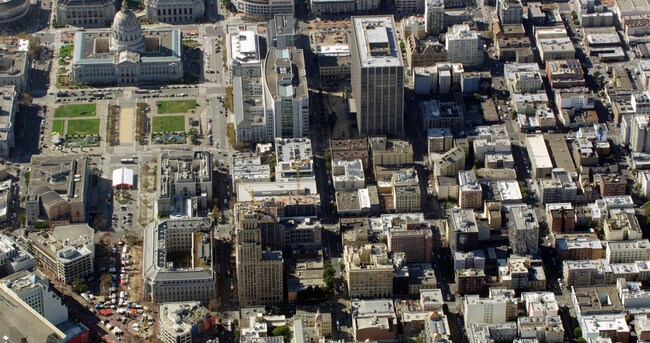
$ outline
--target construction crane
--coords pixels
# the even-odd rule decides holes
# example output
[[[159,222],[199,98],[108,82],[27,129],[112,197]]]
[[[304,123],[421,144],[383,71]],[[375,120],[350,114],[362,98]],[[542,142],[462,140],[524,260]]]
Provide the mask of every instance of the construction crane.
[[[297,173],[297,195],[300,195],[300,171],[299,167],[304,164],[310,162],[313,158],[307,158],[288,167],[281,169],[280,171],[274,172],[269,175],[269,180],[273,177],[282,172],[293,169],[296,169]],[[252,202],[256,205],[260,204],[255,200],[253,192],[251,191],[240,176],[237,177],[239,181],[244,187],[244,188],[251,198]]]
[[[258,205],[258,203],[255,199],[252,191],[249,189],[240,176],[237,176],[237,177],[239,181],[243,186],[251,198],[252,202],[256,205]]]

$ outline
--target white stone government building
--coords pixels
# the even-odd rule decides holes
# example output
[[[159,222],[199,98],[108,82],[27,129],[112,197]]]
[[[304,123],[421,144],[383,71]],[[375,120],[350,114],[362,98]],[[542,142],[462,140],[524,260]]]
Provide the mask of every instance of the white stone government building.
[[[193,23],[204,15],[205,11],[205,2],[202,0],[146,0],[146,14],[148,19],[156,20],[165,23],[182,24]]]
[[[72,64],[72,80],[77,83],[90,84],[110,84],[125,85],[152,82],[168,82],[178,80],[183,77],[182,45],[180,29],[142,30],[139,20],[124,2],[120,11],[116,14],[110,30],[96,30],[75,33],[74,42],[74,52]]]

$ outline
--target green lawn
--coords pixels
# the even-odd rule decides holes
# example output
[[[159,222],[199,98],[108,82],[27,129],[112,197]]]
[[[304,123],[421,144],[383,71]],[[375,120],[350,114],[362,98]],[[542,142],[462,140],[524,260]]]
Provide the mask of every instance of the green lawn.
[[[69,57],[71,57],[74,47],[74,45],[65,45],[60,48],[59,56],[62,58]]]
[[[185,113],[192,109],[196,108],[196,100],[172,100],[168,101],[158,101],[158,114],[175,113]]]
[[[53,123],[52,132],[55,133],[62,135],[63,135],[64,124],[64,120],[54,120]]]
[[[68,117],[76,117],[91,116],[95,116],[96,112],[96,104],[92,103],[93,104],[76,104],[62,105],[57,107],[55,111],[55,118]]]
[[[185,116],[181,115],[176,116],[152,117],[152,132],[185,132]]]
[[[67,135],[99,135],[100,119],[77,119],[73,120],[68,120],[67,131]]]

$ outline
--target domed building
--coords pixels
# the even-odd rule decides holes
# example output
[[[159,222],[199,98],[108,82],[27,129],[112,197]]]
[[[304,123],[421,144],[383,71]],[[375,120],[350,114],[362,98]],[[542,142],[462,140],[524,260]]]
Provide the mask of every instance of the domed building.
[[[128,8],[126,0],[125,0],[120,11],[115,15],[112,26],[111,31],[110,50],[114,52],[121,52],[127,50],[137,52],[144,52],[144,43],[145,43],[140,22],[136,15]]]
[[[143,30],[137,17],[127,6],[124,0],[121,10],[115,16],[110,30],[98,30],[75,33],[72,66],[72,80],[78,83],[100,85],[130,85],[144,83],[164,83],[181,79],[183,75],[182,44],[180,29],[163,29]]]

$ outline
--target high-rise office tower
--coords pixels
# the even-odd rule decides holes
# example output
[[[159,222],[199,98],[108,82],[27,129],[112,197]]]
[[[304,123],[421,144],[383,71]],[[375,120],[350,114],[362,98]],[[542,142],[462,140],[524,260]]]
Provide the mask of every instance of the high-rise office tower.
[[[261,208],[256,209],[243,205],[237,207],[236,250],[236,267],[237,273],[239,305],[244,306],[275,304],[282,303],[284,282],[283,269],[283,259],[282,252],[263,248],[262,230],[278,224],[277,216],[267,213]]]
[[[356,102],[358,129],[360,134],[374,135],[387,134],[399,136],[403,134],[404,67],[401,53],[396,36],[394,16],[360,16],[352,18],[352,30],[350,48],[352,58],[351,73],[352,92]]]
[[[425,5],[425,23],[426,31],[427,35],[438,35],[443,31],[444,27],[444,2],[441,0],[426,0]]]

